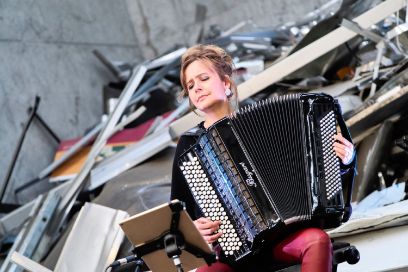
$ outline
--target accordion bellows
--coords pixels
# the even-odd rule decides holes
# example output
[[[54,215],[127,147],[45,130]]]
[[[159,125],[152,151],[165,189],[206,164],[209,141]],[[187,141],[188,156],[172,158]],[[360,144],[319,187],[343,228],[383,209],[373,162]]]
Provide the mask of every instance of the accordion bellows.
[[[218,241],[227,257],[234,260],[238,260],[255,251],[265,235],[285,225],[316,220],[323,223],[322,227],[334,227],[339,225],[344,211],[344,204],[339,162],[333,149],[333,136],[336,132],[336,118],[342,118],[335,115],[335,103],[332,97],[321,94],[295,94],[274,97],[246,107],[215,123],[199,136],[197,143],[183,154],[178,160],[178,164],[197,203],[206,218],[221,221],[222,236]]]

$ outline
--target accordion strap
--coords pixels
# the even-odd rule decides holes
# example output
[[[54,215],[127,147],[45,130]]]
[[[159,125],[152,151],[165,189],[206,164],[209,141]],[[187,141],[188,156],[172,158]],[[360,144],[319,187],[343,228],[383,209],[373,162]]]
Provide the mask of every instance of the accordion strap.
[[[185,132],[182,134],[183,136],[198,137],[203,133],[205,132],[205,130],[203,126],[203,122],[201,122],[201,123]]]
[[[357,166],[356,168],[357,160],[356,152],[354,150],[353,160],[347,165],[341,164],[341,169],[347,169],[343,175],[342,173],[342,182],[343,188],[347,188],[346,194],[345,205],[345,214],[343,218],[343,222],[347,221],[351,215],[352,210],[351,209],[351,201],[353,189],[354,178],[356,174]],[[335,113],[336,117],[342,136],[352,143],[353,143],[351,135],[342,115],[341,107],[336,99],[335,104]]]

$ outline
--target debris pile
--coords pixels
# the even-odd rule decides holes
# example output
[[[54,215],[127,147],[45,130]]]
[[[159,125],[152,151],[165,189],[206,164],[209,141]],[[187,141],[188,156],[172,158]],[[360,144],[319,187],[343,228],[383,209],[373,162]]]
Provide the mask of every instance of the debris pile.
[[[215,25],[200,38],[199,42],[216,44],[224,48],[233,58],[235,65],[234,79],[238,84],[240,105],[247,105],[266,98],[283,94],[301,92],[323,92],[338,99],[355,144],[358,156],[358,172],[352,199],[357,203],[365,199],[370,193],[397,186],[405,196],[395,201],[406,199],[407,186],[400,187],[408,178],[408,43],[408,17],[405,11],[404,1],[352,0],[334,1],[307,15],[302,22],[290,23],[270,29],[257,29],[249,22],[242,22],[225,31]],[[132,168],[171,146],[183,132],[197,123],[200,117],[189,112],[188,101],[180,97],[181,87],[179,80],[180,58],[187,47],[176,47],[161,56],[143,63],[119,62],[112,61],[100,51],[93,52],[118,79],[104,87],[103,92],[105,115],[101,122],[89,130],[81,138],[66,141],[61,144],[54,162],[40,173],[36,180],[48,179],[52,182],[64,182],[47,193],[0,219],[0,232],[4,246],[11,239],[14,243],[0,271],[16,271],[20,269],[11,262],[12,251],[16,251],[36,261],[44,260],[67,232],[71,217],[83,204],[109,188],[108,183]],[[117,245],[117,230],[113,228],[105,237],[113,243],[96,245],[101,248]],[[156,184],[168,191],[169,175]],[[68,241],[72,248],[82,241],[78,238],[69,237]],[[113,221],[118,216],[125,218],[125,214],[108,211]],[[97,213],[99,208],[89,205],[86,212]],[[168,195],[162,194],[158,201],[167,201]],[[29,190],[30,184],[17,190]],[[103,254],[92,260],[100,262]],[[69,256],[65,248],[61,256]],[[59,260],[57,265],[63,265],[64,260]],[[141,211],[130,209],[132,213]],[[135,176],[133,182],[139,182]]]

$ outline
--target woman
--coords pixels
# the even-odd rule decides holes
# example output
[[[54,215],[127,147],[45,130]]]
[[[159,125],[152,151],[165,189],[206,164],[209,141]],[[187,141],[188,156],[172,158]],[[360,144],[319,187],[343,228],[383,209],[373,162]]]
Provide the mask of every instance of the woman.
[[[213,45],[198,45],[191,48],[183,55],[180,74],[180,79],[184,91],[184,95],[189,97],[190,105],[204,113],[204,120],[195,128],[181,137],[178,143],[173,168],[171,195],[171,199],[178,199],[186,203],[187,211],[193,219],[197,228],[207,242],[211,244],[221,237],[222,233],[219,229],[221,222],[211,220],[202,216],[193,198],[180,170],[177,166],[177,158],[186,150],[195,143],[197,134],[196,130],[204,130],[219,120],[232,112],[237,101],[237,89],[232,79],[233,66],[231,57],[221,48]],[[270,255],[263,254],[277,262],[292,263],[301,263],[303,271],[331,271],[332,261],[332,254],[331,241],[325,232],[317,228],[306,228],[294,232],[274,246]],[[339,134],[335,138],[334,150],[343,163],[346,164],[352,161],[354,150],[353,145]],[[222,262],[218,262],[209,266],[201,267],[196,271],[203,272],[235,271],[233,268]]]

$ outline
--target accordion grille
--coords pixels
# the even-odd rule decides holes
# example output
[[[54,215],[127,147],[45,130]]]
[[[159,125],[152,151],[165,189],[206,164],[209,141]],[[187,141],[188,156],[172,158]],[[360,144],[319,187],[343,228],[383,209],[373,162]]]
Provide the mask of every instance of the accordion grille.
[[[306,136],[304,130],[303,110],[298,95],[288,95],[273,98],[243,109],[235,113],[231,118],[231,122],[237,137],[248,154],[256,168],[257,173],[270,198],[284,222],[288,223],[299,220],[306,220],[311,218],[310,195],[309,189],[311,181],[306,172],[307,167],[306,150]]]

